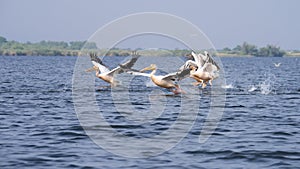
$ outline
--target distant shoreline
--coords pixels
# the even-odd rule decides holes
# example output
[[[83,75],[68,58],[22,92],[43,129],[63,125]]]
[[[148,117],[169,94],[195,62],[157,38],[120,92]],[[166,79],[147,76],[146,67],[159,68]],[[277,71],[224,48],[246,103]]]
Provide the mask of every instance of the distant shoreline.
[[[280,58],[280,57],[272,56],[265,56],[267,57],[262,56],[244,55],[233,54],[221,53],[217,52],[219,53],[213,54],[213,56],[224,58],[265,58],[269,57]],[[72,56],[70,57],[86,56],[84,55],[0,55],[1,56],[15,57],[18,56],[24,57],[31,56],[37,57],[41,56],[41,57],[45,56],[56,57],[65,57]],[[300,57],[300,53],[291,53],[293,54],[289,54],[282,56],[282,57],[287,58]],[[126,57],[130,55],[105,55],[108,56],[115,56]],[[164,56],[179,56],[177,55],[161,55]],[[143,56],[152,56],[148,54],[146,55]],[[184,56],[188,57],[188,55],[181,55]],[[160,56],[158,55],[152,55],[155,56]],[[104,55],[100,55],[98,56],[102,56]]]
[[[140,55],[145,56],[183,56],[190,57],[191,55],[191,50],[184,49],[180,50],[176,49],[172,50],[163,50],[157,49],[159,50],[137,50]],[[4,54],[0,53],[0,56],[22,56],[26,57],[27,56],[51,56],[55,57],[74,56],[74,57],[81,56],[86,56],[87,51],[83,52],[86,54],[84,54],[79,50],[69,50],[67,51],[61,51],[57,54],[55,55],[51,55],[48,53],[43,54],[43,55],[35,53],[34,51],[31,51],[27,53],[18,54],[12,51],[13,52],[8,52]],[[94,49],[89,52],[94,52],[98,54],[96,55],[103,56],[122,56],[127,57],[125,56],[130,56],[133,50],[129,49],[112,49],[108,51],[98,50]],[[231,54],[217,51],[213,53],[210,53],[214,56],[220,57],[245,58],[256,57],[260,58],[269,57],[277,57],[279,56],[257,56],[251,55],[235,54]],[[293,52],[289,52],[284,55],[279,57],[299,57],[300,57],[300,53]]]
[[[144,49],[140,48],[136,49],[123,49],[119,48],[105,49],[99,49],[95,42],[79,41],[64,42],[62,41],[59,42],[55,41],[43,41],[35,43],[28,42],[24,43],[19,42],[15,41],[7,41],[5,37],[0,36],[0,56],[79,56],[86,55],[91,52],[97,53],[97,55],[102,56],[127,56],[131,55],[132,51],[138,51],[138,53],[144,56],[191,56],[191,50],[187,49],[159,49],[161,48],[153,49]],[[208,51],[212,51],[211,55],[221,57],[300,57],[300,50],[295,50],[285,51],[280,49],[280,47],[273,45],[267,45],[264,47],[259,48],[246,42],[245,41],[242,45],[238,45],[234,48],[230,49],[231,48],[217,49],[216,51],[208,49]],[[194,51],[203,53],[204,49],[200,51]]]

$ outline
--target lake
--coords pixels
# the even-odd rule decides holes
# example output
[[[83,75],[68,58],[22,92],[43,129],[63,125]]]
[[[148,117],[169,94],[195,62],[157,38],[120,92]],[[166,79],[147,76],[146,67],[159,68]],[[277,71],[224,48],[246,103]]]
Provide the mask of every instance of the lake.
[[[16,57],[0,56],[0,151],[0,168],[137,168],[244,168],[298,168],[300,164],[300,116],[299,112],[300,96],[300,58],[221,58],[225,73],[226,85],[222,85],[226,100],[223,114],[215,130],[205,143],[199,143],[199,136],[209,112],[212,99],[211,88],[202,89],[187,85],[187,90],[191,89],[197,93],[175,96],[172,93],[154,86],[147,77],[135,77],[131,79],[128,90],[120,88],[110,89],[106,83],[98,79],[92,84],[95,88],[75,92],[72,83],[74,68],[77,57],[42,57],[36,56]],[[126,157],[135,154],[135,142],[121,142],[122,136],[134,140],[150,139],[161,135],[180,119],[180,113],[183,106],[187,109],[193,106],[197,108],[195,119],[182,120],[182,126],[190,126],[186,132],[182,127],[177,128],[179,135],[184,137],[179,140],[167,140],[174,146],[164,147],[157,143],[141,145],[141,150],[149,151],[149,155],[145,154],[139,158]],[[84,121],[79,120],[83,114],[78,114],[79,107],[74,106],[74,99],[78,94],[83,97],[91,91],[101,112],[102,116],[109,124],[110,128],[102,124],[93,124],[93,120],[89,119],[87,126],[83,126]],[[113,142],[98,132],[109,132],[114,129],[120,140]],[[108,139],[99,144],[105,144],[109,142],[111,149],[96,144],[97,140],[88,136],[94,134],[99,140]],[[83,76],[94,77],[94,73],[88,73],[82,72]],[[185,118],[194,113],[192,109],[186,112]],[[106,58],[107,64],[114,59],[123,60],[118,58]],[[202,97],[200,102],[195,103],[193,98],[199,98]],[[126,94],[129,99],[124,101],[122,94]],[[278,68],[274,63],[282,63]],[[133,118],[128,120],[124,117]]]

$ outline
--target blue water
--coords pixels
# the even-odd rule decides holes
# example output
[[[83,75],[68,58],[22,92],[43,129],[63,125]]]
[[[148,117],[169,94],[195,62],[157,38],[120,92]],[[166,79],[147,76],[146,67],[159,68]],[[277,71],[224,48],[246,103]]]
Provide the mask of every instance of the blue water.
[[[300,168],[300,116],[299,112],[300,96],[300,58],[221,58],[226,76],[226,102],[223,116],[214,134],[203,144],[198,143],[198,138],[209,107],[206,103],[210,100],[209,88],[202,91],[204,104],[199,107],[203,109],[192,128],[185,138],[172,149],[156,156],[145,158],[128,158],[116,155],[96,145],[87,135],[79,123],[74,107],[72,97],[72,78],[76,57],[4,57],[0,56],[0,168],[231,168]],[[168,95],[168,107],[170,114],[166,113],[160,118],[154,119],[153,123],[145,126],[120,123],[120,114],[114,114],[113,104],[110,100],[110,90],[105,83],[96,79],[96,97],[100,107],[102,103],[106,105],[103,111],[108,120],[117,131],[132,137],[151,137],[165,130],[176,120],[181,97]],[[133,105],[142,111],[149,109],[149,102],[142,94],[158,89],[152,85],[145,86],[148,82],[143,79],[135,79],[130,96]],[[281,67],[275,67],[273,63],[282,62]]]

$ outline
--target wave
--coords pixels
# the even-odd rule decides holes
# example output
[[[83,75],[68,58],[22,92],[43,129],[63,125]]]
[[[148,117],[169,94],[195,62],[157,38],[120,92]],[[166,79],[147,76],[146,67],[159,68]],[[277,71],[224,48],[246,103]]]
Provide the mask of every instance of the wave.
[[[231,89],[236,88],[231,84],[228,84],[220,86],[224,89]]]

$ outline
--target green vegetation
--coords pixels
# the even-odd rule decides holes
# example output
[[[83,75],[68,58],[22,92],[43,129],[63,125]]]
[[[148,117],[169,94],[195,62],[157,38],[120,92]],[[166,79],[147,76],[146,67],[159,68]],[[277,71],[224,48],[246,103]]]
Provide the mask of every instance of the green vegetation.
[[[225,48],[222,50],[217,51],[222,54],[233,55],[247,55],[252,56],[269,57],[267,56],[281,57],[285,55],[287,53],[279,48],[281,47],[279,47],[272,45],[268,45],[265,47],[259,48],[259,49],[254,45],[249,44],[246,42],[245,41],[242,45],[238,45],[234,48],[233,49],[227,48]]]
[[[30,42],[22,43],[15,41],[7,41],[6,38],[0,36],[0,55],[17,56],[78,56],[81,49],[85,43],[85,41],[76,41],[67,43],[67,42],[44,41],[33,43]],[[96,44],[92,43],[88,43],[87,45],[86,43],[86,48],[93,49],[97,49]]]
[[[99,51],[95,43],[86,43],[86,41],[59,42],[53,41],[43,41],[35,43],[28,42],[24,43],[19,42],[15,41],[9,41],[5,38],[0,36],[0,55],[15,56],[79,56],[81,48],[85,45],[84,49],[95,51],[102,55],[106,53],[107,56],[127,56],[131,54],[132,49],[125,49],[113,48],[108,51],[103,49]],[[285,55],[290,56],[300,56],[300,50],[288,51],[283,51],[279,47],[272,45],[268,45],[265,47],[258,48],[257,46],[249,44],[245,41],[242,45],[238,45],[231,49],[227,47],[221,50],[217,50],[217,54],[216,52],[215,55],[222,56],[252,56],[267,57],[272,56],[277,57],[281,57]],[[186,56],[190,54],[190,50],[184,49],[175,49],[171,50],[157,49],[149,49],[145,50],[141,49],[137,49],[141,55],[156,55],[163,56],[167,55],[180,56]]]

